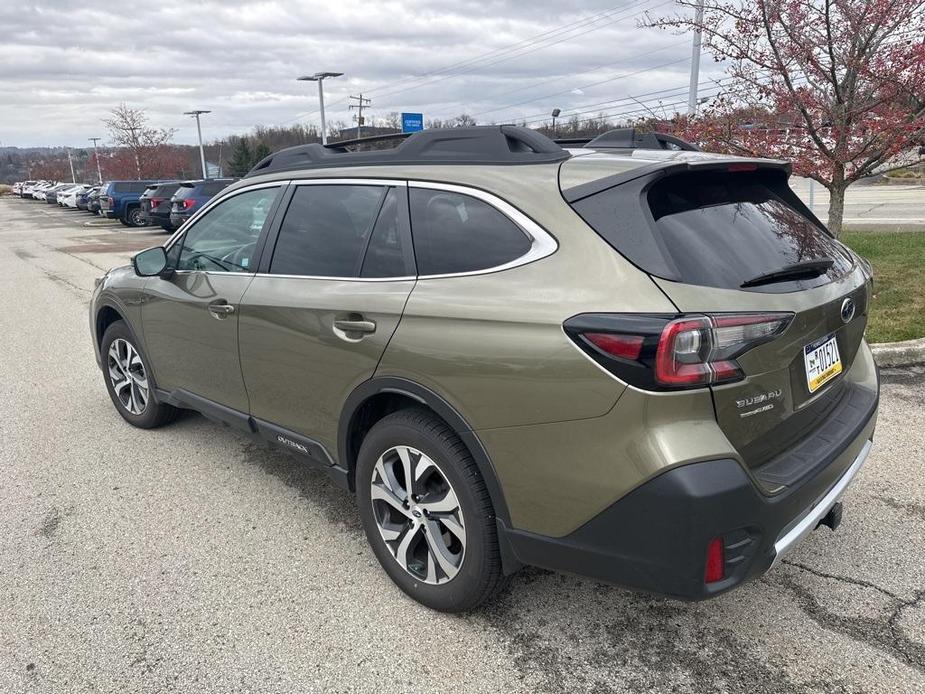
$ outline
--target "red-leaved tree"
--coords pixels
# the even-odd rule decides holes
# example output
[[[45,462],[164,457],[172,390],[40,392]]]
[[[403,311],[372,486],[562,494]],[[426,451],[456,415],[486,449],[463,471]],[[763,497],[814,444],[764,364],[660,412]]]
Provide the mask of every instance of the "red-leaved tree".
[[[185,167],[185,157],[181,152],[170,144],[175,129],[154,128],[148,125],[148,118],[143,110],[132,108],[123,103],[111,111],[111,117],[104,120],[113,143],[119,146],[113,150],[108,164],[109,176],[115,179],[151,179],[175,176]]]
[[[704,0],[702,19],[696,19],[697,0],[677,0],[691,13],[649,20],[648,25],[682,31],[701,29],[705,48],[729,67],[723,93],[694,118],[680,118],[674,130],[709,149],[747,155],[781,158],[793,161],[795,173],[813,178],[830,192],[828,227],[836,236],[842,229],[845,190],[852,183],[884,167],[925,141],[925,0]]]

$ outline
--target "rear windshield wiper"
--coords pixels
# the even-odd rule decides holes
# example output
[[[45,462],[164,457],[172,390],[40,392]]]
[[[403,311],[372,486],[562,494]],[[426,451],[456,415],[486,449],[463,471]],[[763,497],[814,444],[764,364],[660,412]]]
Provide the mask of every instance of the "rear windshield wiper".
[[[820,276],[830,269],[835,261],[830,258],[823,258],[814,260],[805,261],[788,265],[776,270],[759,275],[744,282],[739,287],[746,288],[796,279],[808,279]]]

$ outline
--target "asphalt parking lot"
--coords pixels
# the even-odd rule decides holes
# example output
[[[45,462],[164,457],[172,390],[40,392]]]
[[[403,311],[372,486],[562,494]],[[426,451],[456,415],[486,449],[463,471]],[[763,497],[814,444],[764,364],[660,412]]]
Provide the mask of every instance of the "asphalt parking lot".
[[[925,230],[925,186],[919,183],[899,183],[887,185],[875,185],[859,183],[848,189],[845,201],[845,223],[848,228],[886,231]],[[829,201],[828,191],[816,182],[814,189],[812,209],[824,222],[827,218]],[[809,188],[809,179],[792,177],[791,186],[800,198],[809,206],[810,201]]]
[[[30,201],[0,198],[0,650],[0,692],[795,692],[925,692],[925,368],[885,372],[879,424],[872,455],[845,499],[845,521],[836,533],[821,528],[767,576],[712,601],[690,605],[633,593],[578,578],[535,570],[522,571],[496,603],[463,618],[433,613],[406,598],[380,570],[361,530],[352,498],[300,463],[193,415],[157,432],[132,429],[113,410],[94,362],[86,312],[93,281],[107,268],[167,237]]]

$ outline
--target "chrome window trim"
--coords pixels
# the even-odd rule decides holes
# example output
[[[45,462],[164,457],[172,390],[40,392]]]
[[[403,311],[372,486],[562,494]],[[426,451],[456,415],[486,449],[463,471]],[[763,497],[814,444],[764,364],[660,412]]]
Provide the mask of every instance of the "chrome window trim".
[[[408,181],[404,179],[351,178],[340,178],[330,178],[292,179],[290,183],[297,186],[308,185],[364,185],[377,186],[408,187]]]
[[[187,230],[192,225],[202,216],[214,207],[228,199],[242,193],[260,189],[275,187],[283,187],[291,181],[289,180],[282,180],[255,184],[237,189],[229,192],[222,191],[218,194],[178,228],[170,238],[162,245],[167,252]],[[247,273],[220,273],[223,274],[249,274]]]
[[[419,273],[418,279],[438,279],[473,276],[494,273],[525,265],[553,254],[558,248],[558,243],[555,238],[539,225],[518,209],[503,199],[489,192],[470,186],[413,180],[409,182],[409,187],[414,188],[441,190],[469,196],[480,200],[493,207],[516,225],[531,241],[531,248],[527,253],[504,264],[467,272],[424,275]]]
[[[167,251],[187,229],[212,207],[237,194],[263,188],[288,185],[371,185],[441,190],[469,196],[485,202],[514,223],[531,242],[531,247],[526,253],[504,264],[467,272],[374,278],[280,274],[268,273],[246,273],[215,271],[176,271],[222,275],[226,274],[289,279],[333,280],[359,282],[386,282],[451,278],[475,276],[499,272],[531,263],[553,254],[558,248],[558,241],[543,228],[518,209],[498,196],[483,190],[469,186],[419,180],[338,177],[332,178],[291,179],[256,184],[235,190],[228,194],[217,196],[182,225],[164,246]]]
[[[267,273],[255,273],[255,277],[264,277],[286,279],[299,279],[352,282],[393,282],[413,280],[419,279],[415,276],[402,276],[378,278],[345,277],[333,276],[298,275]],[[236,273],[227,273],[230,274],[238,274]]]

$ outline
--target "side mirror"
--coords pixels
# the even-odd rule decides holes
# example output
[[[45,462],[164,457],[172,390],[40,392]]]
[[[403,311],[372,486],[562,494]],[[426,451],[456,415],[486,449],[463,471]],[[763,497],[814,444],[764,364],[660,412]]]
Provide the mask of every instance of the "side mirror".
[[[162,274],[167,267],[167,257],[165,249],[161,246],[157,246],[140,252],[132,258],[132,263],[136,274],[143,277],[156,276]]]

